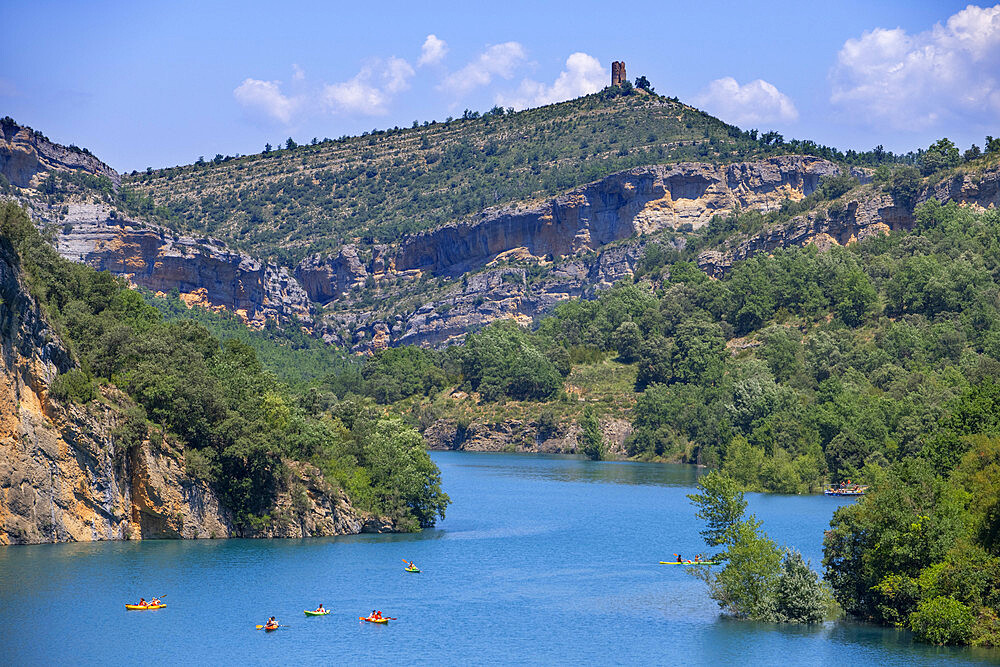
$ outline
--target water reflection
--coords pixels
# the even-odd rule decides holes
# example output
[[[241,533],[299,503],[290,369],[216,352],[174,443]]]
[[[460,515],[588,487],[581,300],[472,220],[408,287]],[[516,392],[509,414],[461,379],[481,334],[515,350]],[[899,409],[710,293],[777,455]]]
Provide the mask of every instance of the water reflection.
[[[575,483],[593,483],[653,486],[690,487],[697,483],[698,478],[708,471],[691,465],[653,463],[592,461],[574,455],[553,455],[433,452],[432,456],[438,464],[478,470],[489,475]]]

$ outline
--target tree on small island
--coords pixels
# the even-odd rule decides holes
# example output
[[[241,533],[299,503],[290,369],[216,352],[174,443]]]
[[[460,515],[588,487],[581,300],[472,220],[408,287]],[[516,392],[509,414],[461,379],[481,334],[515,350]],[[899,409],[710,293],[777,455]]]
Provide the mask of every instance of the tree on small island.
[[[701,534],[709,547],[724,547],[725,551],[707,560],[725,562],[725,567],[717,573],[707,568],[695,566],[688,570],[708,583],[711,597],[717,601],[723,610],[735,617],[754,621],[813,624],[823,621],[830,595],[798,551],[779,548],[761,529],[761,522],[753,515],[745,516],[747,503],[737,481],[715,470],[701,479],[698,486],[700,492],[688,496],[699,509],[696,516],[707,523]]]

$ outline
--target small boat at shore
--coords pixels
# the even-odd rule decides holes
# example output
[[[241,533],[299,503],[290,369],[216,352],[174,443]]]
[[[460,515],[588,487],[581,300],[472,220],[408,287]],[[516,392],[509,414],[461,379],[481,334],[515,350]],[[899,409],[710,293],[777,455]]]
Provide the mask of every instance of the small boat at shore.
[[[853,497],[862,496],[866,493],[868,486],[853,485],[849,486],[831,487],[824,489],[824,495],[831,496]]]

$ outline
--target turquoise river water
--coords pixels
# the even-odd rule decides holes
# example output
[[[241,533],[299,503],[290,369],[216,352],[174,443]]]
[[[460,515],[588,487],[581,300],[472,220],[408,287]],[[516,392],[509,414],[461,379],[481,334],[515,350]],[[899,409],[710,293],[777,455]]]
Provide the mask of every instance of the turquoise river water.
[[[748,665],[908,665],[1000,662],[1000,652],[932,647],[913,643],[908,633],[843,621],[807,628],[738,622],[721,617],[702,584],[679,567],[657,565],[676,551],[688,556],[704,549],[688,498],[699,473],[692,467],[651,464],[591,462],[571,458],[434,452],[453,503],[438,528],[421,534],[285,540],[157,541],[0,547],[0,664],[71,664],[479,664],[490,663]],[[839,500],[821,497],[751,495],[750,507],[776,542],[797,548],[819,569],[822,535]],[[122,603],[165,593],[166,609],[126,613]],[[374,608],[399,619],[383,627],[358,621]],[[271,634],[253,628],[272,614],[287,626]],[[308,619],[301,611],[322,602],[332,614]],[[403,559],[412,559],[424,572],[405,574]]]

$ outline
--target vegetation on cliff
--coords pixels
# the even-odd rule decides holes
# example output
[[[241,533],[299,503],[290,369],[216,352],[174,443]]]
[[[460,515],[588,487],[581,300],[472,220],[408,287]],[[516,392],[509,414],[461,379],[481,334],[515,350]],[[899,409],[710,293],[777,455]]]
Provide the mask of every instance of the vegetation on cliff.
[[[95,383],[110,382],[124,390],[137,404],[127,416],[119,436],[132,446],[169,432],[184,441],[187,467],[194,476],[211,481],[240,523],[255,528],[267,523],[286,460],[309,461],[327,473],[328,480],[338,482],[358,506],[393,518],[401,528],[414,530],[431,525],[443,514],[449,498],[440,489],[439,472],[427,456],[420,435],[400,420],[378,411],[338,406],[337,413],[320,414],[265,371],[251,346],[234,339],[221,342],[193,321],[168,322],[120,279],[61,259],[33,226],[23,209],[6,202],[0,209],[0,230],[16,248],[32,291],[80,365],[59,377],[51,387],[53,394],[66,400],[93,401]]]

